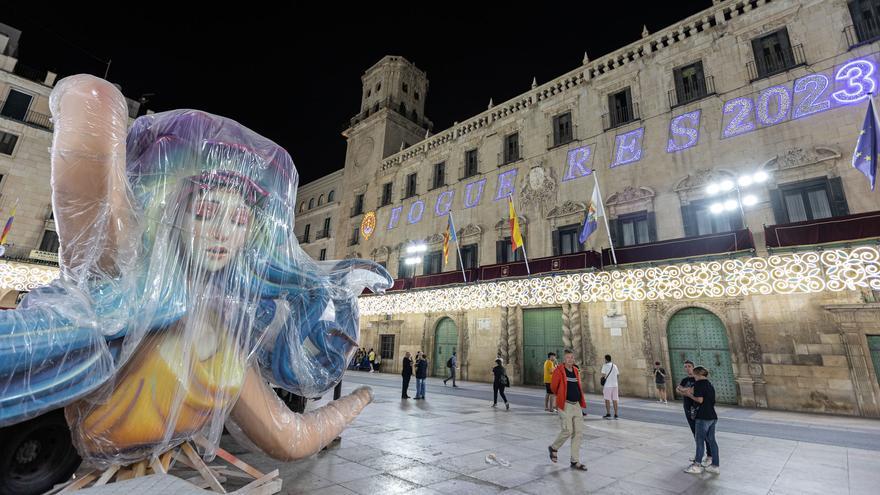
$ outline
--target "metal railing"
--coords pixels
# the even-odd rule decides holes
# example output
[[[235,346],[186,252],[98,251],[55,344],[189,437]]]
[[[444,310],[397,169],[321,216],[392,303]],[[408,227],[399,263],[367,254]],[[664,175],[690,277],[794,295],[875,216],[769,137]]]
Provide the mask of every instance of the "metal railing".
[[[320,239],[329,238],[330,236],[330,230],[328,229],[326,230],[321,230],[317,232],[315,237],[317,239],[315,240]]]
[[[22,116],[11,110],[6,108],[6,101],[0,100],[0,116],[5,118],[26,124],[39,128],[47,130],[53,130],[53,126],[49,115],[42,114],[34,111],[28,111]]]
[[[688,78],[683,80],[681,85],[673,89],[668,91],[668,96],[670,109],[689,103],[696,101],[710,95],[715,94],[714,80],[713,76],[706,76],[700,79],[694,79]]]
[[[752,81],[772,76],[788,70],[795,67],[805,64],[805,58],[802,43],[791,47],[791,51],[785,51],[773,52],[765,54],[755,54],[755,60],[747,63],[747,67],[750,79]]]
[[[302,244],[309,243],[309,236],[305,234],[301,234],[303,235],[297,235],[296,237],[299,243]]]
[[[634,122],[640,119],[639,106],[637,102],[633,102],[632,108],[626,107],[618,108],[611,110],[607,113],[602,115],[603,129],[606,131],[610,129],[622,126],[629,123]]]
[[[844,33],[846,37],[847,43],[850,48],[873,41],[880,38],[880,22],[875,19],[864,19],[844,28]]]

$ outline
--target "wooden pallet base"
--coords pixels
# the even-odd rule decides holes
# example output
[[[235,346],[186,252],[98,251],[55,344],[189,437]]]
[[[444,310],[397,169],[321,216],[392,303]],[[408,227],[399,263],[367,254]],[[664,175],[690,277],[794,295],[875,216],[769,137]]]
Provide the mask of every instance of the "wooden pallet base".
[[[186,442],[157,456],[127,465],[113,465],[104,470],[92,470],[78,479],[57,486],[45,495],[58,495],[72,493],[85,488],[101,486],[107,484],[154,474],[169,474],[169,470],[178,464],[196,472],[195,476],[182,479],[200,488],[208,489],[216,493],[240,495],[272,495],[281,492],[282,481],[277,469],[269,473],[263,473],[230,453],[218,447],[216,449],[217,457],[227,462],[229,466],[220,464],[209,465],[204,462],[190,443]],[[232,492],[227,492],[223,485],[229,478],[252,480],[245,486]]]

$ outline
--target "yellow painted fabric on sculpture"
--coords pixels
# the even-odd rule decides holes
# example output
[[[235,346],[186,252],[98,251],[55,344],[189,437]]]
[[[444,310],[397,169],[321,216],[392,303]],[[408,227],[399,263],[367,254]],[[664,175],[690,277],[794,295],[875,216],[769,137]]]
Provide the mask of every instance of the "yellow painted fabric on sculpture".
[[[222,336],[214,353],[202,361],[182,330],[174,330],[155,335],[145,340],[132,359],[121,371],[120,378],[107,402],[91,410],[89,404],[77,403],[67,408],[68,417],[77,418],[84,412],[77,442],[84,451],[94,454],[116,451],[123,452],[162,443],[171,422],[175,422],[170,439],[171,443],[185,439],[202,428],[217,410],[226,410],[237,396],[243,382],[245,367],[244,360]],[[180,407],[176,414],[172,413],[174,407]]]

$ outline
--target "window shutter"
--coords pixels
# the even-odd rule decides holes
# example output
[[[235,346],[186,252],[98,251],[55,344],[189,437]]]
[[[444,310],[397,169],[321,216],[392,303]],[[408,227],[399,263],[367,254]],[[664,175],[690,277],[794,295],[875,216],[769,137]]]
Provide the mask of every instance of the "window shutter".
[[[619,219],[615,218],[616,219],[609,219],[608,222],[609,236],[611,240],[615,246],[622,246],[619,233],[620,229],[619,223]]]
[[[659,239],[657,238],[656,225],[656,217],[654,212],[647,212],[648,233],[649,237],[648,242],[655,242]]]
[[[682,205],[681,208],[685,237],[698,236],[698,231],[695,212],[693,205]]]
[[[675,68],[674,71],[674,82],[676,94],[676,103],[680,105],[686,100],[686,96],[683,78],[682,77],[682,68]]]
[[[835,177],[828,180],[830,192],[830,199],[832,214],[834,217],[848,215],[849,213],[847,202],[845,196],[841,177]]]
[[[552,232],[552,250],[553,256],[560,256],[560,231],[557,229]]]
[[[775,223],[778,224],[790,223],[784,205],[782,195],[782,191],[779,189],[772,189],[769,191],[771,204],[774,213]]]
[[[755,61],[757,74],[759,77],[767,72],[765,64],[763,48],[764,44],[763,42],[763,38],[757,38],[752,40],[753,56]]]

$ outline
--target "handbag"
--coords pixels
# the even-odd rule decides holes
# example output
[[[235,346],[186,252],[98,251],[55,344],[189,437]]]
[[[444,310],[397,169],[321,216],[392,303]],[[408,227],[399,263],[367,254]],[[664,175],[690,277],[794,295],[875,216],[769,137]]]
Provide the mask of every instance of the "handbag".
[[[505,374],[501,376],[500,380],[500,384],[504,387],[508,387],[510,386],[510,382],[508,376]]]
[[[604,386],[606,382],[606,378],[608,377],[601,377],[600,382],[601,385]],[[615,368],[615,366],[612,362],[612,367],[608,374],[610,377],[611,372],[613,372]]]

